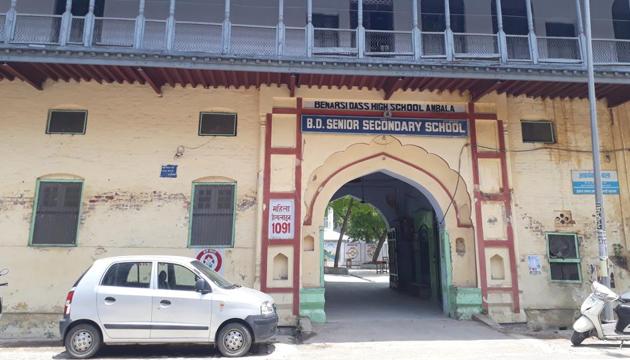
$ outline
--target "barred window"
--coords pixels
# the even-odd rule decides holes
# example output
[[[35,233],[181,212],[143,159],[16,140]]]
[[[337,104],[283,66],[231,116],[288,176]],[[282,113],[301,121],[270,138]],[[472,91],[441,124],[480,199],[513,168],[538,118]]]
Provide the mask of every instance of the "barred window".
[[[202,112],[200,115],[198,135],[201,136],[236,136],[237,132],[237,113],[212,113]]]
[[[87,118],[87,111],[79,110],[50,110],[49,113],[46,131],[47,134],[85,134]]]
[[[551,121],[527,121],[523,120],[521,122],[522,138],[523,142],[530,142],[547,143],[551,144],[556,142],[555,134],[553,124]]]
[[[556,281],[570,281],[577,282],[581,281],[579,249],[578,250],[577,235],[572,233],[547,233],[546,235],[548,246],[548,255],[550,264],[551,280]]]
[[[38,182],[38,186],[33,219],[31,245],[76,245],[76,240],[82,189],[82,181],[51,181],[47,180]]]
[[[193,185],[193,199],[191,215],[190,234],[190,246],[211,246],[228,247],[233,245],[234,230],[235,188],[235,184],[223,184],[197,183]]]

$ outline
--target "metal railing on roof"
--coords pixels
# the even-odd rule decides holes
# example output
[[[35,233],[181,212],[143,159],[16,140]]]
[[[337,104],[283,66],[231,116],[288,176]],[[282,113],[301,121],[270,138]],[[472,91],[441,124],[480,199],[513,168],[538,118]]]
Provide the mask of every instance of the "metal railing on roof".
[[[504,45],[500,34],[452,33],[447,30],[439,32],[392,30],[317,28],[310,25],[300,27],[255,25],[184,21],[164,19],[128,18],[62,15],[49,15],[9,12],[0,14],[0,43],[22,45],[96,48],[133,48],[164,53],[200,53],[249,56],[298,58],[335,56],[365,58],[393,58],[409,61],[434,58],[484,60],[520,63],[526,62],[583,63],[583,45],[579,37],[560,37],[528,35],[504,35]],[[599,65],[630,65],[630,40],[614,39],[594,39],[595,63]]]

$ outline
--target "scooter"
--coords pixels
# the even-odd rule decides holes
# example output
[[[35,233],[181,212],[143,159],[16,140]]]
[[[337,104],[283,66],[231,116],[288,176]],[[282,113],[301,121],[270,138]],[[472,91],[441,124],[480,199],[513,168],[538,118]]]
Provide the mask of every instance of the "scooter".
[[[625,293],[620,296],[607,287],[596,281],[592,285],[592,293],[586,298],[581,306],[581,316],[577,319],[573,325],[574,331],[570,340],[574,346],[578,346],[588,337],[595,336],[601,340],[621,341],[621,348],[625,341],[630,341],[630,329],[626,329],[630,323],[630,292]],[[607,303],[616,303],[614,310],[618,319],[617,321],[604,323],[600,320],[600,316],[604,308]]]

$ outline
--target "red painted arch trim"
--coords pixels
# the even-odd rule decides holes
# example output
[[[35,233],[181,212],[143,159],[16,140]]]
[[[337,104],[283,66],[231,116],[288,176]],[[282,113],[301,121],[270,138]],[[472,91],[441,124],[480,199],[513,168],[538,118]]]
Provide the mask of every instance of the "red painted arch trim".
[[[461,228],[473,228],[472,224],[464,224],[460,222],[457,203],[450,191],[435,175],[423,168],[415,164],[385,152],[380,152],[347,164],[336,170],[325,179],[319,186],[320,187],[324,186],[333,178],[342,171],[353,166],[366,161],[383,156],[385,156],[393,160],[397,161],[424,173],[436,181],[453,202],[456,213],[457,222],[457,226]],[[317,192],[310,201],[308,208],[308,212],[303,225],[312,225],[313,209],[315,203],[320,193],[321,192]]]

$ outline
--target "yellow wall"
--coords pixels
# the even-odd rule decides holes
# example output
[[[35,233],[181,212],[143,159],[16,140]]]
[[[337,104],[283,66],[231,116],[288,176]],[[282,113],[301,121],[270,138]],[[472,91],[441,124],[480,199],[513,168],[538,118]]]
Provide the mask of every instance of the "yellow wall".
[[[259,170],[265,114],[275,106],[296,106],[284,87],[237,89],[165,88],[161,98],[145,86],[89,83],[47,83],[42,93],[21,82],[1,82],[0,151],[3,155],[3,175],[0,179],[0,266],[11,269],[6,297],[8,312],[60,313],[65,293],[77,277],[95,258],[124,254],[172,254],[193,256],[197,251],[186,247],[192,181],[212,176],[237,181],[236,239],[234,249],[226,249],[225,276],[246,286],[259,286],[261,188]],[[588,266],[597,263],[597,245],[593,229],[593,197],[572,195],[571,170],[591,168],[589,153],[543,150],[508,153],[510,183],[513,196],[513,218],[499,220],[514,225],[522,306],[526,309],[574,308],[588,289],[587,284],[550,283],[544,231],[568,231],[580,234],[583,279],[589,279]],[[52,174],[68,174],[85,179],[77,248],[28,247],[28,241],[36,178]],[[509,149],[532,149],[540,145],[521,143],[520,119],[553,119],[558,135],[558,147],[589,150],[588,102],[579,100],[546,100],[487,95],[477,110],[496,111],[503,120]],[[460,151],[467,140],[402,136],[390,137],[384,142],[373,136],[304,134],[303,200],[313,193],[311,174],[334,170],[340,163],[330,160],[359,143],[371,147],[418,148],[442,162],[444,166],[435,172],[453,186],[452,171],[457,169]],[[620,243],[626,248],[625,228],[630,227],[630,210],[619,198],[630,200],[629,159],[624,152],[615,152],[603,161],[604,169],[619,169],[622,196],[605,196],[609,243]],[[451,229],[455,285],[476,287],[478,280],[473,230]],[[602,144],[603,148],[624,147],[630,136],[630,107],[616,108],[614,122],[603,103],[599,108]],[[86,135],[45,135],[47,111],[52,108],[89,110]],[[234,111],[238,113],[238,137],[197,137],[199,111]],[[318,286],[319,267],[318,227],[324,211],[301,234],[315,237],[315,251],[303,252],[301,286]],[[295,95],[303,98],[382,100],[381,92],[364,90],[302,88]],[[392,97],[393,102],[467,102],[461,94],[399,92]],[[279,147],[295,146],[291,135],[296,126],[289,116],[273,116],[283,126],[274,127],[272,144]],[[462,151],[460,191],[474,203],[470,146]],[[280,157],[271,163],[274,171],[288,174],[272,185],[272,190],[291,190],[293,160]],[[496,191],[501,185],[496,164],[489,161],[481,166],[482,191]],[[526,255],[542,255],[543,275],[529,275]],[[558,210],[570,210],[576,223],[567,227],[557,227],[553,221]],[[177,179],[160,179],[160,166],[166,164],[179,165]],[[487,222],[488,216],[503,216],[500,210],[487,208],[483,228],[498,237],[501,233]],[[454,241],[458,236],[466,239],[467,257],[455,256]],[[615,268],[618,289],[627,284],[629,275]],[[480,130],[480,141],[492,146],[491,130]],[[291,296],[274,295],[288,313]],[[182,158],[173,158],[179,144],[187,147]],[[434,194],[443,205],[448,203],[443,194]],[[540,297],[541,292],[552,292],[554,296]],[[468,218],[475,219],[474,204]],[[329,193],[341,184],[325,189]],[[292,265],[292,251],[286,251]],[[450,225],[457,220],[450,214]],[[303,202],[302,215],[308,210]]]

